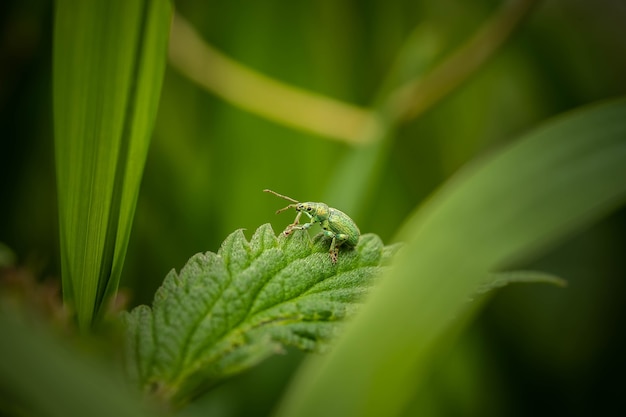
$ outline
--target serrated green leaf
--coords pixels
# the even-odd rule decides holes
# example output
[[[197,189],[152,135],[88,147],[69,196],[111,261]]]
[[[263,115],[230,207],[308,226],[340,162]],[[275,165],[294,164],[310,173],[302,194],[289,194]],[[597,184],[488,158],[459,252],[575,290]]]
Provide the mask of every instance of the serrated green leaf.
[[[338,263],[333,264],[328,253],[329,240],[321,234],[311,239],[306,231],[297,231],[288,237],[276,236],[270,225],[266,224],[258,228],[249,242],[240,229],[226,238],[217,254],[211,252],[194,255],[178,273],[170,271],[155,296],[152,308],[140,305],[126,316],[128,339],[127,351],[129,375],[146,391],[175,404],[181,404],[227,376],[243,371],[269,356],[281,352],[286,345],[309,351],[321,350],[336,333],[341,321],[353,312],[359,299],[366,293],[374,277],[379,274],[398,246],[384,247],[382,241],[373,234],[364,234],[355,248],[341,248]]]
[[[126,1],[122,0],[94,1],[56,1],[54,39],[53,92],[56,164],[61,243],[62,273],[64,300],[75,310],[80,328],[88,328],[108,297],[116,292],[127,247],[141,178],[157,107],[164,70],[172,4],[167,0]]]

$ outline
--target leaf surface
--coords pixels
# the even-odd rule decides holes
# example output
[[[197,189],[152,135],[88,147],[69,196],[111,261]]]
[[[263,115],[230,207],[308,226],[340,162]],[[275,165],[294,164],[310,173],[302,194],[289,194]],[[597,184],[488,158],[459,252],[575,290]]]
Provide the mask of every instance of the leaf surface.
[[[270,225],[260,226],[248,242],[241,230],[234,232],[223,243],[218,253],[208,252],[194,255],[178,273],[171,271],[156,294],[152,308],[140,305],[126,316],[128,335],[128,368],[133,379],[145,390],[175,405],[183,404],[227,376],[243,371],[269,356],[281,352],[284,346],[293,346],[308,351],[321,351],[336,333],[342,320],[349,316],[397,248],[393,246],[385,247],[376,235],[364,234],[355,249],[341,248],[337,264],[331,263],[328,251],[330,241],[321,234],[311,239],[306,231],[297,231],[288,237],[276,237]]]

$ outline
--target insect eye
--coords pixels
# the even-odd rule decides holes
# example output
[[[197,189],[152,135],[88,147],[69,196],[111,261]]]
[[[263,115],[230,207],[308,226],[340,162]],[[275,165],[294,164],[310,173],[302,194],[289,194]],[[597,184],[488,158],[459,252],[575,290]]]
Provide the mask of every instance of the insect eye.
[[[312,207],[307,207],[306,210],[310,212],[312,209]]]

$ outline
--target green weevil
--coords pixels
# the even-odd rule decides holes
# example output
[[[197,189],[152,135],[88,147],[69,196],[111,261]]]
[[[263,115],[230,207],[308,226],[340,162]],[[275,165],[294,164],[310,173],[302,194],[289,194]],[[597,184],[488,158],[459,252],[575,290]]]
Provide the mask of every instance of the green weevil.
[[[338,249],[343,244],[353,247],[357,245],[360,235],[360,231],[356,224],[347,214],[324,203],[318,202],[300,202],[296,200],[265,188],[264,192],[270,193],[294,203],[277,211],[276,215],[293,207],[298,212],[293,223],[287,226],[283,233],[286,236],[290,235],[294,230],[306,230],[316,223],[320,223],[325,236],[332,238],[329,252],[332,264],[336,263],[338,258]],[[300,225],[299,220],[302,213],[309,217],[310,222]]]

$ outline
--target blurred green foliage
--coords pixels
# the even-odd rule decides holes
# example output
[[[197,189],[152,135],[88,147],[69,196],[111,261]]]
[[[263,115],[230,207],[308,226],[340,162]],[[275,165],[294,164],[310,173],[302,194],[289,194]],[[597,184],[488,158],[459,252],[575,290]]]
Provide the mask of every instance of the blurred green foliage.
[[[623,402],[626,340],[622,327],[626,313],[624,260],[626,218],[623,209],[529,265],[565,277],[571,285],[565,290],[542,287],[510,288],[501,292],[451,352],[445,352],[428,388],[432,404],[417,403],[407,416],[425,409],[445,415],[582,415],[625,412]],[[288,128],[241,110],[204,91],[170,66],[166,75],[121,284],[133,292],[132,304],[147,303],[170,268],[180,268],[193,253],[217,249],[220,242],[237,227],[251,231],[268,220],[280,231],[290,220],[273,216],[277,201],[260,191],[268,187],[301,200],[324,201],[341,209],[339,204],[328,200],[338,172],[353,149],[348,145]],[[617,1],[558,0],[541,2],[515,34],[482,69],[449,96],[415,120],[396,129],[387,156],[354,218],[363,232],[376,232],[388,244],[410,211],[465,162],[500,146],[539,122],[558,113],[594,101],[626,94],[626,5]],[[373,104],[403,43],[418,27],[425,35],[425,56],[442,58],[475,32],[500,3],[493,1],[323,1],[295,3],[284,0],[257,2],[187,1],[176,1],[177,11],[192,23],[206,41],[240,63],[284,82],[367,108]],[[3,1],[0,13],[0,239],[41,276],[60,276],[51,122],[51,63],[52,3],[43,0]],[[225,384],[192,407],[220,416],[266,415],[271,410],[299,359],[291,352]]]

